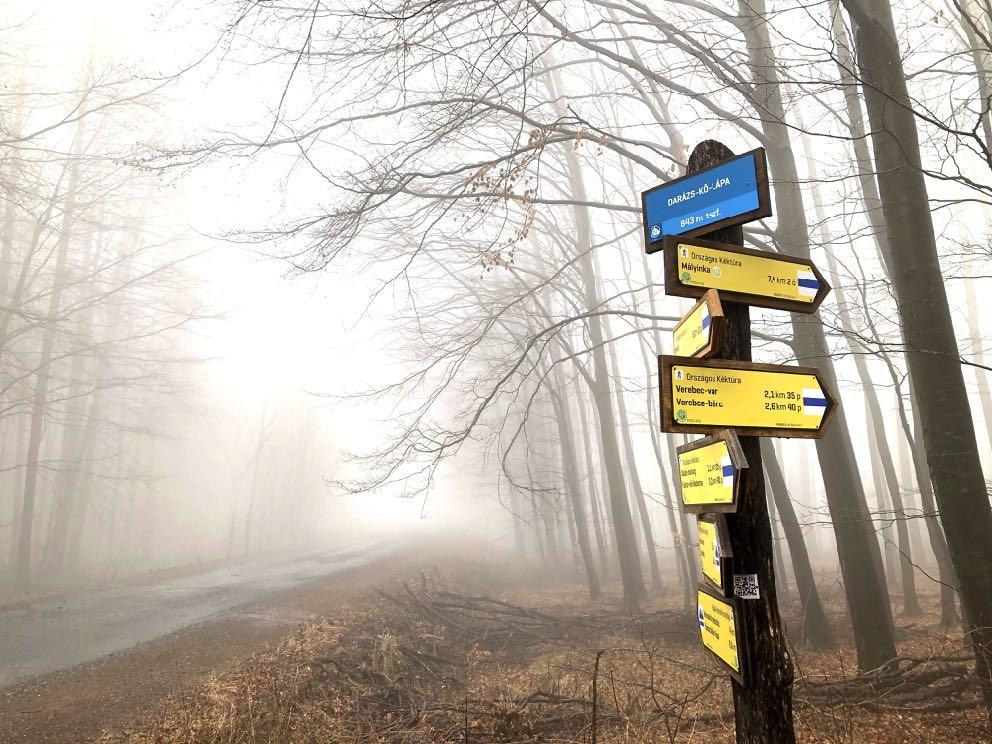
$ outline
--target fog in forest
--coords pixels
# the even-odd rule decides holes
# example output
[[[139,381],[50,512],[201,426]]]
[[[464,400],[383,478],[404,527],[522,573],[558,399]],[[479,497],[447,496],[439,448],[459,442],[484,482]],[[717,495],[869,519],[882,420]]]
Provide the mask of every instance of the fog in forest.
[[[213,137],[224,128],[264,123],[269,104],[258,88],[260,77],[277,93],[282,73],[253,74],[215,61],[180,75],[224,33],[224,11],[204,18],[202,8],[109,2],[88,6],[57,2],[5,9],[5,45],[13,52],[4,76],[5,158],[4,285],[8,303],[5,340],[3,571],[7,596],[250,555],[307,549],[331,541],[354,543],[424,528],[426,519],[447,526],[480,498],[471,492],[485,469],[478,460],[450,476],[438,472],[436,493],[385,486],[350,495],[367,476],[352,458],[374,448],[384,432],[396,426],[396,400],[363,398],[373,387],[389,385],[408,359],[393,332],[391,298],[369,307],[380,280],[359,265],[320,275],[302,272],[291,258],[302,246],[260,235],[304,212],[294,193],[307,193],[312,174],[289,187],[283,155],[213,163],[193,169],[154,162],[168,148]],[[32,492],[30,558],[18,554],[26,487]],[[14,589],[17,566],[26,563],[22,588]],[[174,55],[177,44],[189,46],[187,59]],[[466,507],[446,491],[466,496]]]
[[[345,600],[286,611],[284,592],[307,592],[339,573],[383,605],[364,624],[372,651],[332,664],[349,686],[321,698],[365,701],[313,715],[298,688],[293,726],[276,709],[239,718],[250,693],[220,681],[236,654],[203,660],[186,685],[228,690],[223,716],[202,698],[191,714],[163,688],[152,730],[106,712],[113,692],[63,693],[92,712],[67,724],[0,708],[1,741],[273,741],[734,741],[781,741],[982,741],[992,694],[992,399],[988,350],[992,342],[992,10],[982,3],[869,0],[698,2],[401,2],[142,0],[6,0],[0,10],[0,684],[9,687],[106,657],[117,659],[235,612],[292,616],[279,633],[305,626],[292,649],[308,649]],[[714,661],[699,640],[704,588],[696,514],[684,507],[679,454],[708,430],[680,430],[665,405],[658,357],[673,352],[673,331],[703,292],[674,294],[676,282],[642,212],[642,192],[699,170],[713,139],[727,156],[763,148],[771,199],[762,218],[692,235],[808,262],[817,268],[815,312],[768,303],[723,298],[732,359],[815,368],[831,407],[819,432],[738,430],[753,467],[735,467],[749,504],[716,510],[727,565],[761,585],[761,598],[717,593],[736,607],[741,668]],[[481,682],[517,642],[547,668],[541,683]],[[449,663],[473,670],[460,684],[423,681]],[[363,649],[359,638],[337,629],[332,648]],[[248,648],[283,649],[274,633],[244,641]],[[621,666],[624,652],[648,654],[632,670]],[[368,690],[401,689],[403,704]],[[249,718],[253,739],[234,735]]]

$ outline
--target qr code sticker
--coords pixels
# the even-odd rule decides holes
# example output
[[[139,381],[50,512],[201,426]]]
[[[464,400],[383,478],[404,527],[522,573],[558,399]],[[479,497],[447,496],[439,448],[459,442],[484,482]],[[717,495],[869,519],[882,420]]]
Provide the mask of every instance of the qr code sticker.
[[[744,599],[759,599],[760,597],[758,582],[756,574],[747,574],[739,575],[735,574],[733,578],[734,590],[734,595],[739,598]]]

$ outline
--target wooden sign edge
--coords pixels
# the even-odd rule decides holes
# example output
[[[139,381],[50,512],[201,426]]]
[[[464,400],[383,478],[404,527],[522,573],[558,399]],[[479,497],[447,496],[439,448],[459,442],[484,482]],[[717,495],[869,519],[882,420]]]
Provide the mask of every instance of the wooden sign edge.
[[[818,292],[811,303],[774,298],[726,290],[719,290],[724,301],[733,302],[770,309],[805,314],[816,313],[832,287],[811,258],[805,258],[776,252],[746,248],[740,246],[692,237],[691,242],[700,246],[737,254],[780,260],[805,266],[813,273],[820,285]],[[663,263],[664,285],[666,295],[694,298],[699,297],[711,289],[684,284],[678,276],[676,254],[677,243],[691,239],[687,235],[673,236],[664,236],[659,249],[663,251]]]
[[[641,213],[645,252],[649,254],[660,251],[667,235],[663,235],[661,239],[651,244],[646,216],[646,194],[679,181],[722,166],[729,162],[751,155],[755,155],[756,186],[759,204],[757,209],[731,217],[677,234],[678,237],[688,238],[718,230],[726,227],[750,222],[772,216],[771,196],[768,178],[766,153],[765,148],[759,147],[724,160],[702,170],[673,179],[645,190],[641,192]]]
[[[713,434],[676,447],[676,461],[678,465],[678,455],[721,441],[726,442],[732,462],[739,476],[741,471],[748,469],[748,463],[736,433],[730,429],[723,429]],[[679,477],[675,479],[680,500],[683,510],[690,514],[711,513],[736,513],[739,503],[740,492],[742,487],[742,478],[737,476],[734,483],[732,504],[699,504],[687,505],[683,499],[680,473]]]
[[[711,597],[731,605],[734,609],[735,631],[735,640],[738,653],[738,660],[741,667],[740,671],[735,670],[714,652],[703,644],[703,646],[725,671],[741,685],[745,684],[744,677],[747,671],[747,664],[742,643],[744,622],[742,601],[735,597],[724,597],[717,595],[706,583],[700,582],[697,585],[697,591],[705,593]],[[697,597],[697,615],[696,622],[698,630],[698,594]],[[703,642],[700,628],[700,642]]]
[[[710,329],[708,343],[692,354],[690,358],[700,359],[709,357],[719,352],[722,343],[726,320],[718,291],[714,289],[709,289],[702,295],[692,307],[679,321],[673,329],[673,336],[678,329],[702,304],[706,304],[710,313]]]
[[[708,586],[721,592],[724,598],[733,599],[733,552],[731,544],[728,524],[724,513],[714,512],[703,512],[696,514],[698,521],[706,521],[714,524],[721,547],[721,576],[723,580],[723,586],[718,586],[708,578],[700,565],[700,571],[703,581],[707,582]],[[697,544],[698,542],[698,525],[697,527]]]
[[[821,372],[818,368],[720,359],[700,359],[670,355],[658,355],[658,367],[660,390],[660,429],[663,433],[712,434],[731,428],[743,435],[767,437],[806,439],[819,439],[824,436],[840,404],[829,384],[821,378]],[[716,425],[677,425],[672,422],[672,394],[670,376],[665,371],[676,364],[684,364],[693,366],[774,372],[782,372],[798,374],[809,374],[815,377],[827,400],[827,407],[819,426],[816,430],[806,429],[776,428]]]

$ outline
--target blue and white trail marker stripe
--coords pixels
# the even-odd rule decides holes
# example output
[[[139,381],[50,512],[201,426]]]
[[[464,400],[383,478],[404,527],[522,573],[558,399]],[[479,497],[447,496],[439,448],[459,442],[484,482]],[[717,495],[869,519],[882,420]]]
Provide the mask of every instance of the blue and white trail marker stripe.
[[[711,318],[710,311],[708,306],[704,305],[701,326],[704,331],[710,326],[711,322]]]
[[[813,389],[802,389],[803,409],[804,414],[814,416],[821,417],[826,414],[827,400],[823,392],[818,388]]]
[[[820,284],[813,272],[803,269],[797,269],[797,273],[798,291],[801,296],[805,297],[814,298],[817,294],[820,288]]]
[[[734,479],[734,467],[729,455],[721,458],[721,462],[723,481],[724,487],[733,487]]]

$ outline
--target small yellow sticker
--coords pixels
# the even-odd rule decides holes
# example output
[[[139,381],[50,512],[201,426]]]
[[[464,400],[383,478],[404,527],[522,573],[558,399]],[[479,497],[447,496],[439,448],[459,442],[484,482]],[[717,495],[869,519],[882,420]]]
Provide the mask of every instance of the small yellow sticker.
[[[827,410],[828,401],[815,376],[807,373],[774,372],[761,370],[673,365],[671,369],[672,399],[672,415],[676,424],[733,427],[749,427],[818,430]]]
[[[721,439],[708,445],[684,452],[678,453],[679,477],[682,501],[685,506],[696,506],[733,503],[735,471],[727,443]]]
[[[735,609],[733,605],[710,595],[702,590],[697,590],[697,613],[702,641],[705,646],[736,672],[741,672],[737,646]]]
[[[715,523],[700,518],[697,522],[698,530],[698,542],[700,554],[700,565],[705,576],[718,587],[723,587],[723,580],[721,566],[721,547],[718,529]]]
[[[813,304],[821,286],[816,276],[807,265],[775,257],[760,257],[686,243],[679,243],[677,247],[677,269],[680,282],[685,285],[723,290],[803,303]]]

